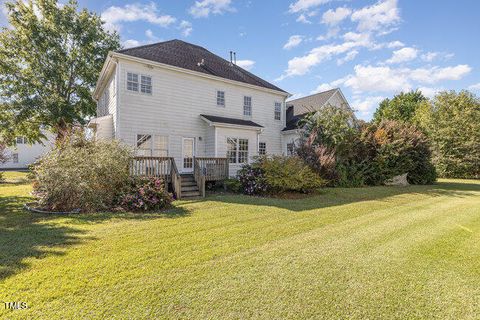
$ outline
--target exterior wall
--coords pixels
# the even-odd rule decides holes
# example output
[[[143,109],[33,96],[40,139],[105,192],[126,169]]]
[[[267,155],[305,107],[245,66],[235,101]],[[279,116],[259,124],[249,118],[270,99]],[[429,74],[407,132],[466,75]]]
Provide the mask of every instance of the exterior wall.
[[[338,90],[327,102],[326,104],[329,104],[336,107],[341,108],[348,106],[347,102],[345,101],[339,92]]]
[[[114,132],[113,117],[112,115],[108,115],[103,117],[97,118],[95,120],[96,123],[95,136],[96,139],[112,139],[114,136]]]
[[[41,156],[46,153],[52,148],[53,140],[53,135],[48,135],[49,140],[44,142],[45,145],[38,143],[32,145],[26,144],[17,144],[16,147],[7,148],[7,155],[11,158],[5,163],[0,165],[0,169],[26,169],[29,165],[33,163]],[[18,154],[18,163],[14,163],[11,157],[14,154]]]
[[[116,130],[117,108],[117,73],[116,68],[110,73],[108,78],[107,83],[103,89],[100,93],[100,98],[97,102],[97,117],[101,117],[109,115],[112,115],[112,129],[114,134]]]
[[[293,130],[292,130],[285,133],[283,133],[283,149],[282,151],[284,155],[287,155],[287,144],[292,143],[293,143],[297,144],[300,138],[300,134]]]
[[[224,150],[217,144],[217,155],[211,141],[215,136],[215,130],[200,118],[200,114],[212,115],[251,120],[265,127],[262,138],[267,142],[269,153],[276,154],[282,154],[282,141],[280,132],[285,126],[285,112],[283,108],[281,120],[274,120],[274,102],[282,102],[284,108],[285,97],[281,94],[272,93],[215,80],[156,67],[151,67],[138,63],[125,60],[120,60],[117,65],[118,69],[118,79],[117,83],[118,97],[117,120],[115,137],[131,145],[135,146],[137,134],[154,134],[168,136],[169,144],[169,155],[174,157],[180,170],[182,155],[182,137],[190,137],[195,138],[195,156],[226,157],[226,146]],[[152,76],[152,95],[147,95],[126,90],[126,83],[127,71]],[[252,96],[252,117],[243,117],[243,96]],[[225,91],[225,107],[217,107],[216,102],[216,90]],[[253,141],[249,142],[249,146],[254,146]]]

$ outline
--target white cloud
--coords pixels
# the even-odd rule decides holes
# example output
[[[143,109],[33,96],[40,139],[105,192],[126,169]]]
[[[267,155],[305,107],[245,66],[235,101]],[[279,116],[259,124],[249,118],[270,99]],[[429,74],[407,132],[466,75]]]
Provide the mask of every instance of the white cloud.
[[[348,52],[345,57],[341,58],[337,60],[337,65],[341,65],[345,63],[346,62],[351,61],[357,56],[359,52],[357,50],[353,50],[349,52]]]
[[[434,60],[438,55],[438,53],[436,52],[428,52],[426,53],[421,55],[422,60],[427,61],[425,62],[430,62]]]
[[[421,84],[432,84],[447,80],[459,80],[469,73],[472,69],[467,65],[460,65],[452,67],[446,67],[442,68],[438,67],[410,69],[408,68],[391,68],[387,66],[369,66],[358,65],[354,67],[354,74],[349,75],[344,78],[337,80],[337,86],[339,82],[344,85],[351,88],[355,93],[370,92],[391,92],[407,91]]]
[[[159,38],[155,36],[152,30],[148,29],[145,32],[146,37],[149,39],[149,42],[156,42],[160,40]]]
[[[201,1],[195,1],[194,5],[190,6],[189,13],[196,18],[202,18],[207,17],[211,14],[217,15],[218,14],[222,14],[229,11],[231,12],[235,10],[231,6],[231,0],[203,0]]]
[[[417,89],[420,90],[424,96],[429,97],[427,98],[432,98],[439,92],[444,90],[445,89],[440,88],[420,87]]]
[[[323,14],[321,22],[328,25],[333,26],[337,25],[338,24],[349,16],[352,12],[353,11],[349,8],[344,7],[340,7],[335,10],[330,9]]]
[[[392,57],[386,61],[386,62],[390,64],[399,63],[410,61],[415,59],[418,55],[418,50],[414,48],[408,47],[406,47],[401,49],[394,51]]]
[[[179,26],[179,30],[180,29],[183,36],[186,37],[190,36],[190,35],[193,30],[192,24],[188,21],[184,20],[182,20]]]
[[[308,19],[306,15],[304,14],[302,14],[297,17],[296,21],[299,22],[306,24],[310,24],[313,23],[309,20]]]
[[[330,90],[334,88],[335,87],[331,84],[327,83],[323,83],[319,85],[314,90],[310,92],[310,94],[314,94]]]
[[[109,30],[120,30],[122,22],[144,21],[164,27],[174,24],[177,19],[169,15],[160,15],[155,3],[151,2],[152,3],[144,5],[140,4],[128,4],[123,7],[112,6],[106,9],[101,15],[102,20],[105,22],[105,27]]]
[[[283,75],[276,79],[278,81],[282,80],[288,77],[304,75],[309,72],[311,68],[325,61],[330,59],[334,56],[340,55],[359,47],[367,47],[372,45],[369,35],[365,34],[348,33],[344,35],[345,42],[341,44],[329,44],[320,46],[313,49],[306,55],[292,58],[288,63],[288,66]]]
[[[352,13],[351,18],[352,22],[358,22],[357,30],[362,32],[367,31],[373,31],[386,32],[390,30],[390,28],[400,22],[399,10],[397,6],[397,0],[384,0],[376,3],[376,4],[359,9]]]
[[[291,3],[289,7],[289,11],[292,13],[298,13],[296,12],[306,11],[310,9],[329,2],[332,0],[298,0],[294,3]]]
[[[480,91],[480,83],[476,83],[478,84],[474,84],[468,87],[469,91],[470,90]]]
[[[393,48],[404,47],[404,43],[403,43],[400,41],[392,41],[387,44],[387,48]]]
[[[250,70],[254,67],[255,61],[251,60],[238,60],[236,64],[240,67],[244,69],[249,71]]]
[[[122,42],[122,47],[126,49],[127,48],[137,47],[143,44],[143,43],[137,40],[132,39],[128,39],[128,40]]]
[[[299,45],[300,45],[303,40],[304,37],[300,35],[294,35],[290,36],[287,42],[282,48],[287,50],[295,47]]]
[[[355,99],[352,104],[353,109],[357,110],[361,115],[365,117],[372,114],[376,109],[380,103],[382,101],[386,98],[382,96],[366,96],[368,97],[360,98],[360,97]]]
[[[316,38],[318,41],[322,41],[327,40],[332,38],[337,37],[338,33],[342,30],[338,27],[332,27],[334,28],[329,28],[326,34],[324,35],[319,36]]]

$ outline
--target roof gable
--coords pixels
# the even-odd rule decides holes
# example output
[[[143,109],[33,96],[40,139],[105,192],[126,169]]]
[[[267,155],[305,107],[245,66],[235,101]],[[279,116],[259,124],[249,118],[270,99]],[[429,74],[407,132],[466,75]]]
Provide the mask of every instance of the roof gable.
[[[282,92],[287,92],[260,78],[238,66],[216,55],[202,47],[179,40],[172,40],[170,41],[162,42],[143,46],[120,50],[116,52],[126,55],[148,60],[181,68],[223,78]]]

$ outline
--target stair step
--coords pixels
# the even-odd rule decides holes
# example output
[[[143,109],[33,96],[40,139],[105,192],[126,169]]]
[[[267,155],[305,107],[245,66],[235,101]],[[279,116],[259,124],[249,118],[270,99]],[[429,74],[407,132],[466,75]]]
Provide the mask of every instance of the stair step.
[[[200,197],[200,193],[199,191],[195,191],[183,192],[182,190],[182,198],[196,197]]]
[[[199,190],[198,186],[194,185],[196,186],[191,186],[185,187],[183,185],[181,189],[182,193],[184,192],[197,191],[198,192]]]
[[[197,186],[197,183],[193,181],[194,182],[182,182],[181,185],[182,189],[184,187],[188,187]]]

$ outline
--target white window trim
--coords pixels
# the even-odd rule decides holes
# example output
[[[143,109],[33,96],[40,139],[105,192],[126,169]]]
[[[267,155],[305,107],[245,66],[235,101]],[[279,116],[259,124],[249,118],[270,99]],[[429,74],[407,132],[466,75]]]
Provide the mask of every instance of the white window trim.
[[[153,157],[154,145],[155,136],[162,136],[167,137],[167,157],[171,156],[170,155],[171,146],[170,135],[168,135],[157,133],[150,133],[142,132],[138,132],[134,134],[134,146],[135,154],[138,149],[137,144],[137,136],[140,135],[151,135],[152,139],[152,143],[150,149],[150,153]]]
[[[274,101],[274,120],[277,121],[282,121],[283,107],[283,103],[278,101]],[[276,104],[280,104],[280,119],[277,119],[275,116],[276,111],[275,107],[276,109]]]
[[[132,94],[139,94],[141,95],[152,96],[154,91],[153,78],[153,76],[151,75],[137,72],[126,70],[125,75],[125,79],[124,83],[126,92]],[[134,74],[138,75],[138,91],[128,90],[128,73]],[[141,92],[141,78],[142,76],[146,77],[150,77],[151,81],[151,93],[145,93]]]
[[[216,107],[222,108],[226,108],[226,91],[222,89],[215,89],[215,103]],[[224,93],[224,105],[222,106],[223,105],[218,105],[218,92],[220,91]]]
[[[248,95],[243,95],[242,101],[243,99],[242,107],[242,111],[243,117],[252,118],[253,114],[253,100],[252,96]],[[250,115],[246,115],[245,112],[245,97],[250,98]]]
[[[228,147],[228,139],[236,139],[236,162],[232,163],[229,162],[229,164],[236,165],[242,165],[249,162],[250,154],[250,139],[246,138],[238,137],[226,137],[227,151],[227,161],[229,161],[228,152],[229,152]],[[239,140],[246,140],[247,142],[247,153],[246,162],[239,162],[240,145]]]

